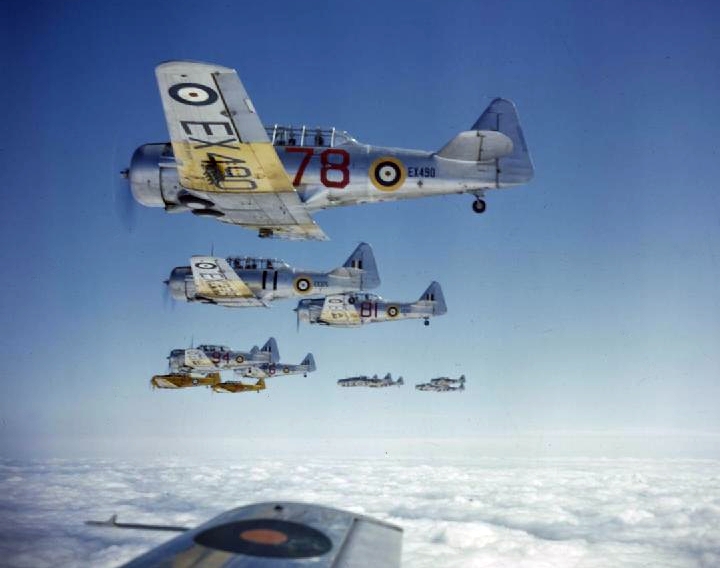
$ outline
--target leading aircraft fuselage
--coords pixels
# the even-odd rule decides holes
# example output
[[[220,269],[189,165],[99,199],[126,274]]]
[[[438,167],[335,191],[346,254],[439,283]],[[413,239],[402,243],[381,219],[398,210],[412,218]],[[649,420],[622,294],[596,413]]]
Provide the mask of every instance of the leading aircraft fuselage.
[[[337,206],[415,198],[425,196],[470,193],[481,195],[485,189],[508,187],[528,182],[521,174],[516,181],[506,170],[501,178],[497,160],[478,162],[444,158],[433,152],[373,146],[359,143],[348,137],[335,146],[289,146],[275,145],[275,149],[301,200],[310,212]],[[221,209],[231,211],[237,207],[242,194],[231,192],[217,192],[209,193],[183,188],[180,184],[172,149],[169,144],[147,144],[139,148],[133,157],[130,174],[133,185],[142,188],[144,205],[164,206],[170,211],[184,211],[195,208],[182,204],[179,195],[190,194],[209,200]],[[202,210],[195,209],[196,214],[202,214]]]

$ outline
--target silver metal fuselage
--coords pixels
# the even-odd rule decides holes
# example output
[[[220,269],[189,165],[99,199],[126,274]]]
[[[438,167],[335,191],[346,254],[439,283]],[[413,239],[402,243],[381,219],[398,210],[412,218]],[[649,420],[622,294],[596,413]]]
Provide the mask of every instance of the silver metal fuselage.
[[[200,362],[186,356],[186,350],[174,350],[168,358],[170,371],[174,373],[191,374],[195,373],[204,374],[217,371],[243,369],[253,365],[272,364],[272,354],[264,351],[247,352],[223,349],[201,349],[208,361]]]
[[[236,268],[230,259],[230,265],[242,281],[259,297],[266,301],[291,298],[302,298],[322,296],[359,290],[363,288],[361,273],[358,269],[341,267],[329,272],[320,272],[297,269],[284,265],[256,269]],[[200,302],[217,304],[229,307],[242,307],[231,299],[225,301],[221,298],[208,298],[198,295],[191,268],[187,266],[173,268],[168,283],[172,297],[177,300],[192,302]]]
[[[338,206],[408,199],[426,196],[469,193],[481,194],[488,189],[509,187],[526,183],[528,179],[520,175],[516,181],[505,171],[501,179],[497,159],[484,162],[466,161],[443,158],[432,152],[372,146],[349,139],[334,147],[320,146],[275,146],[276,150],[304,205],[310,212]],[[233,222],[232,210],[237,209],[241,194],[230,192],[218,192],[208,193],[185,188],[180,185],[171,145],[167,143],[142,145],[134,154],[129,172],[132,187],[137,199],[146,206],[164,207],[169,212],[190,211],[190,207],[182,204],[178,196],[190,194],[214,202],[219,209],[225,210],[225,216],[218,217],[219,221]],[[373,179],[377,166],[385,157],[400,161],[404,173],[396,183],[380,189]]]

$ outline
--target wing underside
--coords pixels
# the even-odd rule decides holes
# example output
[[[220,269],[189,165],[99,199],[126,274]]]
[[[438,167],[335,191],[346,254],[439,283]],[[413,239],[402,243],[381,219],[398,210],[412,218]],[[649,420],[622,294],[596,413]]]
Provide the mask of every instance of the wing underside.
[[[320,315],[320,320],[329,324],[342,325],[358,325],[361,323],[359,314],[355,305],[348,302],[348,298],[343,295],[326,296]]]
[[[225,304],[231,304],[243,307],[264,305],[224,259],[206,256],[192,256],[191,261],[191,268],[197,295],[210,300]]]
[[[234,70],[220,66],[202,63],[176,61],[159,64],[156,73],[181,185],[211,202],[222,221],[259,229],[261,236],[275,236],[284,238],[326,240],[326,236],[313,220],[302,203],[269,138],[242,83]]]

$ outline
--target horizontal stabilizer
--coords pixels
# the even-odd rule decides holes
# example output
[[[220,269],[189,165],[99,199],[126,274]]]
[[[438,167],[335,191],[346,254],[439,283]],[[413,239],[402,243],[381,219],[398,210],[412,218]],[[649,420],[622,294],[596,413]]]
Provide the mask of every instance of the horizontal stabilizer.
[[[485,130],[474,130],[460,133],[440,150],[437,155],[441,158],[473,162],[486,162],[498,159],[511,154],[513,150],[513,142],[509,137],[500,132]]]

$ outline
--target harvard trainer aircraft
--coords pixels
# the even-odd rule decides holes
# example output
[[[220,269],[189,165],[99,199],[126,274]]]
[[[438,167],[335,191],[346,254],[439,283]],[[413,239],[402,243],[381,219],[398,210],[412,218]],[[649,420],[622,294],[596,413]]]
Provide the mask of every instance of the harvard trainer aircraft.
[[[379,285],[380,281],[371,246],[362,242],[348,258],[343,265],[328,272],[307,271],[293,268],[282,260],[261,258],[239,257],[222,258],[199,256],[191,257],[191,266],[174,268],[167,283],[171,294],[177,300],[217,304],[230,307],[268,306],[271,300],[302,296],[309,297],[370,289]]]
[[[340,327],[352,327],[370,323],[408,319],[424,319],[425,325],[429,325],[429,317],[443,315],[447,310],[444,298],[440,284],[433,281],[427,289],[416,302],[407,303],[387,301],[374,294],[362,293],[351,293],[332,295],[318,299],[304,299],[300,301],[296,309],[298,321]]]
[[[458,379],[451,379],[447,377],[440,377],[432,379],[429,383],[422,383],[415,386],[416,389],[422,391],[446,392],[453,391],[461,391],[465,390],[465,381],[466,383],[465,375],[461,375]]]
[[[393,386],[402,386],[404,383],[402,376],[395,381],[393,381],[391,373],[387,373],[384,378],[380,379],[377,374],[370,377],[364,375],[360,376],[351,377],[344,379],[337,380],[337,385],[344,387],[364,387],[379,388]]]
[[[212,385],[212,390],[215,392],[231,393],[246,392],[259,392],[266,389],[266,385],[264,379],[260,378],[255,384],[246,384],[239,381],[228,381]]]
[[[276,364],[279,360],[280,356],[275,338],[270,338],[262,348],[254,347],[248,352],[234,351],[225,346],[215,345],[200,345],[194,348],[172,350],[168,358],[169,374],[152,376],[151,383],[155,388],[182,388],[196,386],[212,386],[221,382],[220,375],[221,371],[229,370],[240,371],[255,365]]]
[[[275,376],[280,376],[296,374],[302,374],[306,378],[308,373],[316,371],[316,365],[312,353],[308,353],[300,364],[296,365],[283,363],[259,363],[234,371],[237,375],[245,377],[252,377],[262,379]]]
[[[514,103],[500,98],[494,99],[474,124],[434,152],[372,146],[360,143],[344,131],[298,126],[264,127],[236,71],[216,64],[170,60],[155,69],[171,141],[167,143],[147,144],[137,148],[124,175],[129,179],[135,200],[148,207],[162,207],[168,212],[186,212],[257,230],[261,237],[326,240],[326,236],[310,215],[318,210],[339,206],[469,192],[476,197],[472,208],[477,214],[485,211],[484,191],[526,184],[535,174]]]

